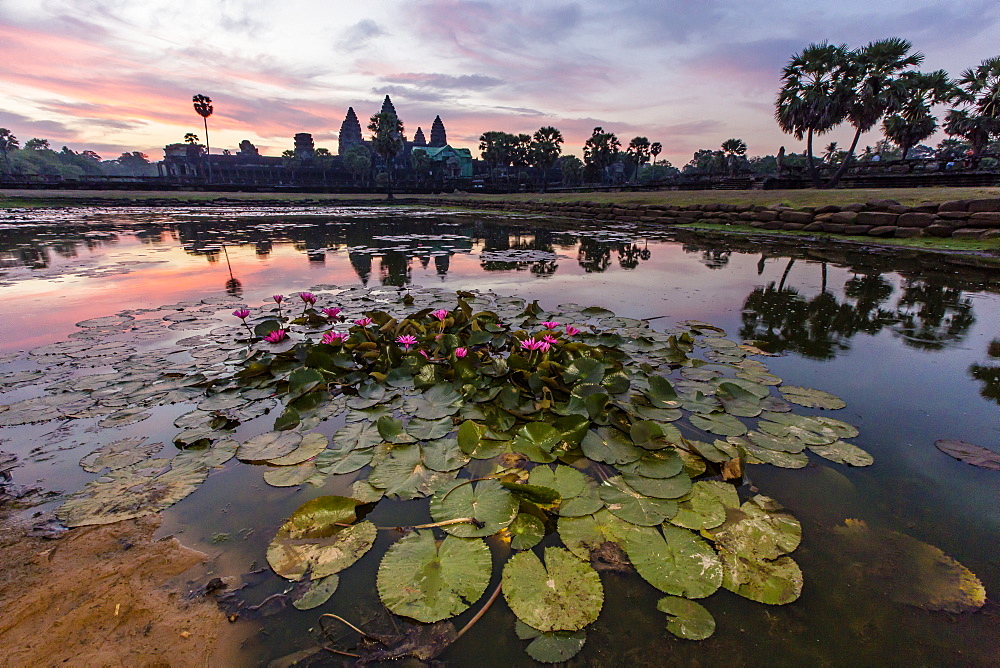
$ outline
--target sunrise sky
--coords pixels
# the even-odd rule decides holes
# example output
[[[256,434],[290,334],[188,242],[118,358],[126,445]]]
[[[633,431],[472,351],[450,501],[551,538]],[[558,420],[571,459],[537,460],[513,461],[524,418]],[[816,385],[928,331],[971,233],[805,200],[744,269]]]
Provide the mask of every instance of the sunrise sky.
[[[442,115],[451,145],[476,149],[483,131],[532,132],[544,124],[559,127],[567,139],[564,153],[582,155],[581,145],[595,125],[617,133],[624,143],[637,134],[664,144],[664,157],[681,167],[698,148],[716,148],[728,137],[744,138],[751,154],[775,153],[780,144],[798,152],[800,144],[777,129],[772,116],[780,68],[809,42],[827,40],[856,47],[874,39],[898,35],[927,55],[922,70],[947,69],[953,76],[1000,52],[1000,4],[995,0],[879,0],[801,1],[623,0],[604,2],[413,0],[324,1],[317,0],[0,0],[0,123],[20,139],[47,138],[55,148],[91,149],[110,159],[125,150],[142,150],[158,161],[163,144],[181,141],[185,132],[203,133],[200,119],[191,108],[191,95],[202,92],[213,98],[216,113],[208,120],[213,153],[251,139],[265,155],[291,148],[295,132],[312,132],[318,145],[336,151],[337,133],[348,106],[353,106],[364,124],[389,93],[410,137],[419,125],[427,135],[434,115]],[[821,140],[849,141],[846,129]],[[881,138],[873,133],[861,142],[871,144]]]

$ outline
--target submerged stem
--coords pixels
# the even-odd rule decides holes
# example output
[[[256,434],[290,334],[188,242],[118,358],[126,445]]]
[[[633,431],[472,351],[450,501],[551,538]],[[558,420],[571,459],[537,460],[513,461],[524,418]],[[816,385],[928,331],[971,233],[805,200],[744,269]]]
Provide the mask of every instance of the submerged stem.
[[[472,626],[478,622],[481,617],[485,614],[500,594],[502,586],[502,582],[497,585],[497,586],[491,596],[480,610],[456,635],[452,642],[453,643],[463,636]]]

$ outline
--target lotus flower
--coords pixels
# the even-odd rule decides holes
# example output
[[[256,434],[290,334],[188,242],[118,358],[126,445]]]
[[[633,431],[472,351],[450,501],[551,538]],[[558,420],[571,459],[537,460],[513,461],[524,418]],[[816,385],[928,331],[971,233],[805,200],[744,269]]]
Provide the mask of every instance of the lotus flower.
[[[264,341],[269,343],[274,344],[278,343],[288,338],[285,330],[281,329],[277,329],[266,335],[263,339]]]
[[[280,305],[280,303],[284,300],[284,296],[279,294],[280,295],[273,295],[272,298],[276,303]]]
[[[342,309],[338,307],[333,308],[324,308],[320,310],[324,313],[328,318],[333,319],[339,316]]]
[[[307,292],[300,292],[299,295],[303,302],[311,306],[316,303],[316,298],[314,294]]]
[[[365,327],[372,323],[372,319],[368,317],[364,317],[353,321],[358,326]]]
[[[521,347],[526,350],[533,351],[538,350],[544,342],[533,339],[528,339],[521,341]]]
[[[538,344],[537,349],[544,353],[548,352],[551,348],[551,344],[547,342],[543,341],[539,341]]]
[[[547,329],[552,330],[560,326],[560,323],[555,321],[545,321],[540,324]]]
[[[324,334],[321,340],[322,343],[327,344],[336,344],[341,343],[348,338],[349,334],[335,331],[331,331]]]
[[[421,350],[418,352],[426,358],[429,359],[430,356],[429,355],[425,350]]]
[[[404,346],[404,350],[409,351],[410,347],[418,343],[417,337],[410,335],[402,335],[396,338],[396,342],[401,345]]]
[[[581,330],[571,325],[567,325],[565,331],[568,336],[573,336],[581,332]]]
[[[459,347],[454,350],[455,358],[464,358],[468,354],[468,350],[463,347]]]
[[[233,315],[242,320],[244,320],[250,315],[250,311],[247,309],[238,309],[233,311]]]
[[[551,335],[546,335],[542,337],[542,341],[547,343],[551,345],[555,344],[559,341],[558,340],[557,338]]]
[[[429,314],[436,318],[440,321],[442,321],[448,316],[448,311],[444,309],[440,309],[434,311]]]

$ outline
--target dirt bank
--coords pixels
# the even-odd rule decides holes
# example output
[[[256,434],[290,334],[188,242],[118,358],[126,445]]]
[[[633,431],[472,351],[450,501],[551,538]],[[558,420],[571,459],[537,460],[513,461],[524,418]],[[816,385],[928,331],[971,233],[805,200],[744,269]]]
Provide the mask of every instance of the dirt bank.
[[[178,666],[233,665],[238,628],[229,624],[210,597],[187,600],[181,574],[206,560],[206,555],[184,547],[174,538],[152,540],[160,519],[155,516],[103,526],[73,529],[56,541],[28,536],[26,527],[0,520],[0,667],[73,665],[78,666]]]

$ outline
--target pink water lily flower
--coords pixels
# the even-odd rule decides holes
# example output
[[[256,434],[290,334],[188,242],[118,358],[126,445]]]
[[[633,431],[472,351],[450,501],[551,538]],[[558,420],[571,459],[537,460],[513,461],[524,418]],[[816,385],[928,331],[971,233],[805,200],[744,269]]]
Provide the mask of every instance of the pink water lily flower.
[[[233,311],[233,315],[242,320],[244,320],[250,315],[250,311],[247,309],[238,309]]]
[[[560,326],[560,323],[555,321],[545,321],[540,324],[547,329],[552,330]]]
[[[547,343],[551,345],[557,343],[558,339],[555,337],[551,335],[546,335],[542,337],[542,341]]]
[[[568,336],[573,336],[581,332],[581,330],[571,325],[567,325],[565,331]]]
[[[320,341],[325,344],[336,344],[341,343],[348,338],[349,334],[335,331],[331,331],[325,333]]]
[[[396,342],[401,345],[404,346],[404,350],[409,351],[410,347],[418,343],[417,337],[410,335],[401,335],[396,338]]]
[[[442,321],[448,316],[448,311],[444,309],[440,309],[434,311],[429,314],[436,318],[440,321]]]
[[[372,323],[372,319],[368,317],[364,317],[353,321],[355,324],[361,327],[365,327]]]
[[[539,345],[538,345],[537,349],[544,353],[549,351],[551,348],[551,344],[547,342],[543,341],[538,341]]]
[[[338,317],[342,309],[338,307],[333,308],[324,308],[320,311],[325,314],[328,318],[332,319]]]
[[[273,344],[278,343],[288,338],[288,337],[284,329],[277,329],[263,337],[263,341]]]
[[[455,358],[464,358],[468,354],[468,350],[463,347],[459,347],[454,350]]]
[[[299,296],[304,303],[311,305],[315,304],[316,298],[313,293],[305,292],[300,292]]]
[[[280,295],[273,295],[272,298],[275,302],[279,304],[284,300],[284,296],[279,294]]]
[[[419,353],[426,358],[429,359],[430,356],[429,355],[425,350],[420,350]]]
[[[538,350],[544,343],[540,341],[533,339],[527,339],[522,341],[521,342],[521,347],[526,350],[533,351]]]

